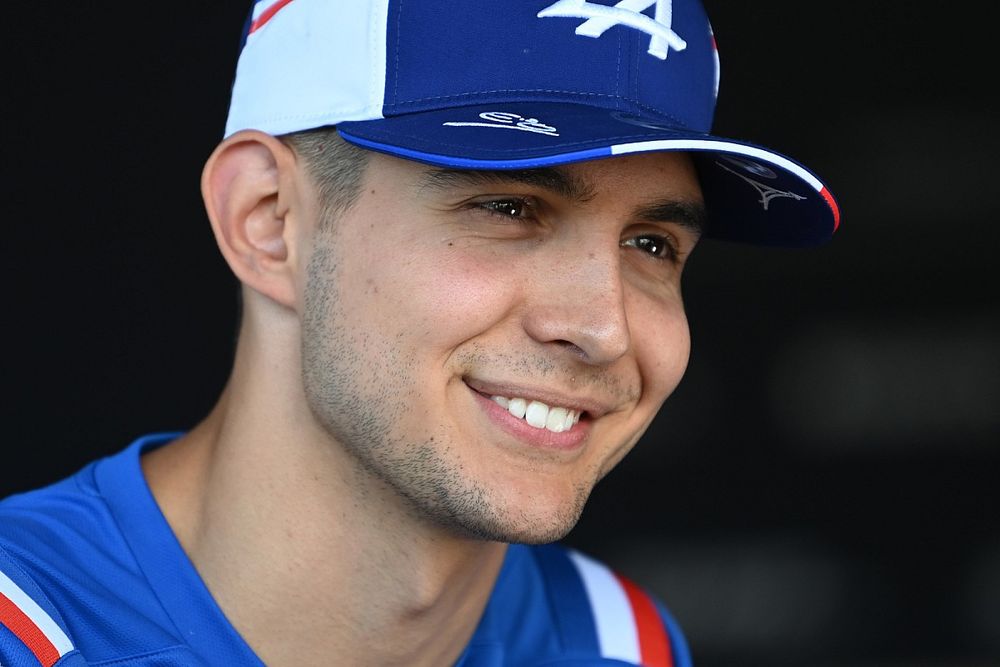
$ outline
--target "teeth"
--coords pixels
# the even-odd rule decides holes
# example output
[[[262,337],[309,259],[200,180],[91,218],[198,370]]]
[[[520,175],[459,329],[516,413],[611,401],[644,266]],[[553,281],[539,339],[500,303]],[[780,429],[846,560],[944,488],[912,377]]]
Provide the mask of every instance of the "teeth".
[[[549,411],[549,406],[537,401],[533,401],[528,404],[524,419],[530,425],[536,428],[545,428]]]
[[[556,433],[563,432],[573,427],[580,419],[581,412],[563,407],[551,407],[539,401],[529,401],[523,398],[509,398],[501,396],[493,396],[492,400],[507,410],[511,414],[520,419],[525,419],[528,424],[536,428],[543,428]]]
[[[562,432],[564,429],[566,418],[568,411],[567,409],[559,407],[549,409],[545,425],[548,430],[556,432]]]

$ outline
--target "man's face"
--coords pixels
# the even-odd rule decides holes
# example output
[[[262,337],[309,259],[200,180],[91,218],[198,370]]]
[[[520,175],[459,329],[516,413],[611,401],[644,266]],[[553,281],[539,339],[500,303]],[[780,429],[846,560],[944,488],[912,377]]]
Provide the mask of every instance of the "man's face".
[[[681,297],[681,270],[697,239],[702,214],[701,193],[688,155],[663,153],[623,157],[525,172],[478,172],[442,170],[373,153],[360,198],[352,208],[315,234],[307,265],[302,334],[305,394],[316,420],[355,461],[362,476],[404,502],[414,515],[460,535],[510,542],[548,542],[562,537],[573,527],[593,487],[634,445],[682,376],[689,356],[689,334]]]

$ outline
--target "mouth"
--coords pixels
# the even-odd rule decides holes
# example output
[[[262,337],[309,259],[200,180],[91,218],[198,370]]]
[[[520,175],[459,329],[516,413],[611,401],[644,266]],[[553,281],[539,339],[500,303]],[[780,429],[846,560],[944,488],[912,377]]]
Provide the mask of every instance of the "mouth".
[[[492,422],[510,435],[525,444],[545,449],[574,450],[582,446],[590,432],[596,412],[601,412],[602,408],[598,407],[593,411],[586,406],[572,403],[554,396],[544,396],[542,392],[533,392],[529,395],[521,395],[516,388],[491,385],[464,377],[465,383],[481,407]]]
[[[499,395],[493,395],[488,397],[516,418],[522,419],[531,427],[548,430],[554,433],[561,433],[569,430],[578,423],[584,412],[579,410],[560,406],[550,406],[540,401],[519,397],[507,397]]]

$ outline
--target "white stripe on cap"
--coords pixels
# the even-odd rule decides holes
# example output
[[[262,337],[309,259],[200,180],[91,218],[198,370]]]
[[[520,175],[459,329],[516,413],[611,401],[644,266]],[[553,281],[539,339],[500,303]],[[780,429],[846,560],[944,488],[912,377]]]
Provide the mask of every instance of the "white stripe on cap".
[[[326,0],[292,0],[249,36],[238,60],[225,136],[244,129],[256,129],[274,135],[284,134],[307,126],[316,127],[352,120],[382,119],[386,72],[386,38],[389,0],[343,3]],[[257,18],[276,2],[267,0],[253,9]]]
[[[625,591],[615,576],[605,565],[571,549],[568,555],[582,578],[590,603],[592,614],[594,618],[602,657],[622,660],[640,665],[641,657],[638,632],[631,605]]]
[[[74,649],[71,641],[62,630],[48,614],[12,580],[0,570],[0,592],[4,595],[31,620],[53,645],[61,657]]]
[[[746,145],[718,140],[699,140],[670,139],[639,142],[611,146],[612,155],[617,155],[666,149],[671,150],[714,150],[753,157],[778,166],[794,174],[807,182],[817,191],[821,191],[824,187],[822,183],[808,171],[788,159],[769,151]]]

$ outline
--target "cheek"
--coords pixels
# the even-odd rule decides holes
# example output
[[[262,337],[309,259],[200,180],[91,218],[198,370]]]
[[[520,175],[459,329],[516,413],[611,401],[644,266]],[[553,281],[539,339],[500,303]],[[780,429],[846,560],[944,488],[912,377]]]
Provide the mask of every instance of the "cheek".
[[[665,309],[661,305],[659,309],[650,307],[643,309],[642,314],[630,319],[633,324],[633,340],[640,371],[642,375],[644,400],[649,400],[659,406],[677,387],[687,367],[690,354],[690,335],[687,319],[679,299],[675,304]]]
[[[363,280],[352,278],[352,300],[367,311],[372,319],[371,327],[376,327],[386,335],[394,335],[399,342],[408,341],[417,347],[449,348],[482,332],[504,317],[512,302],[515,289],[509,272],[501,275],[495,262],[459,251],[445,243],[443,247],[409,246],[406,256],[366,253],[359,261],[367,264],[367,268],[359,266],[358,276],[364,274]]]

